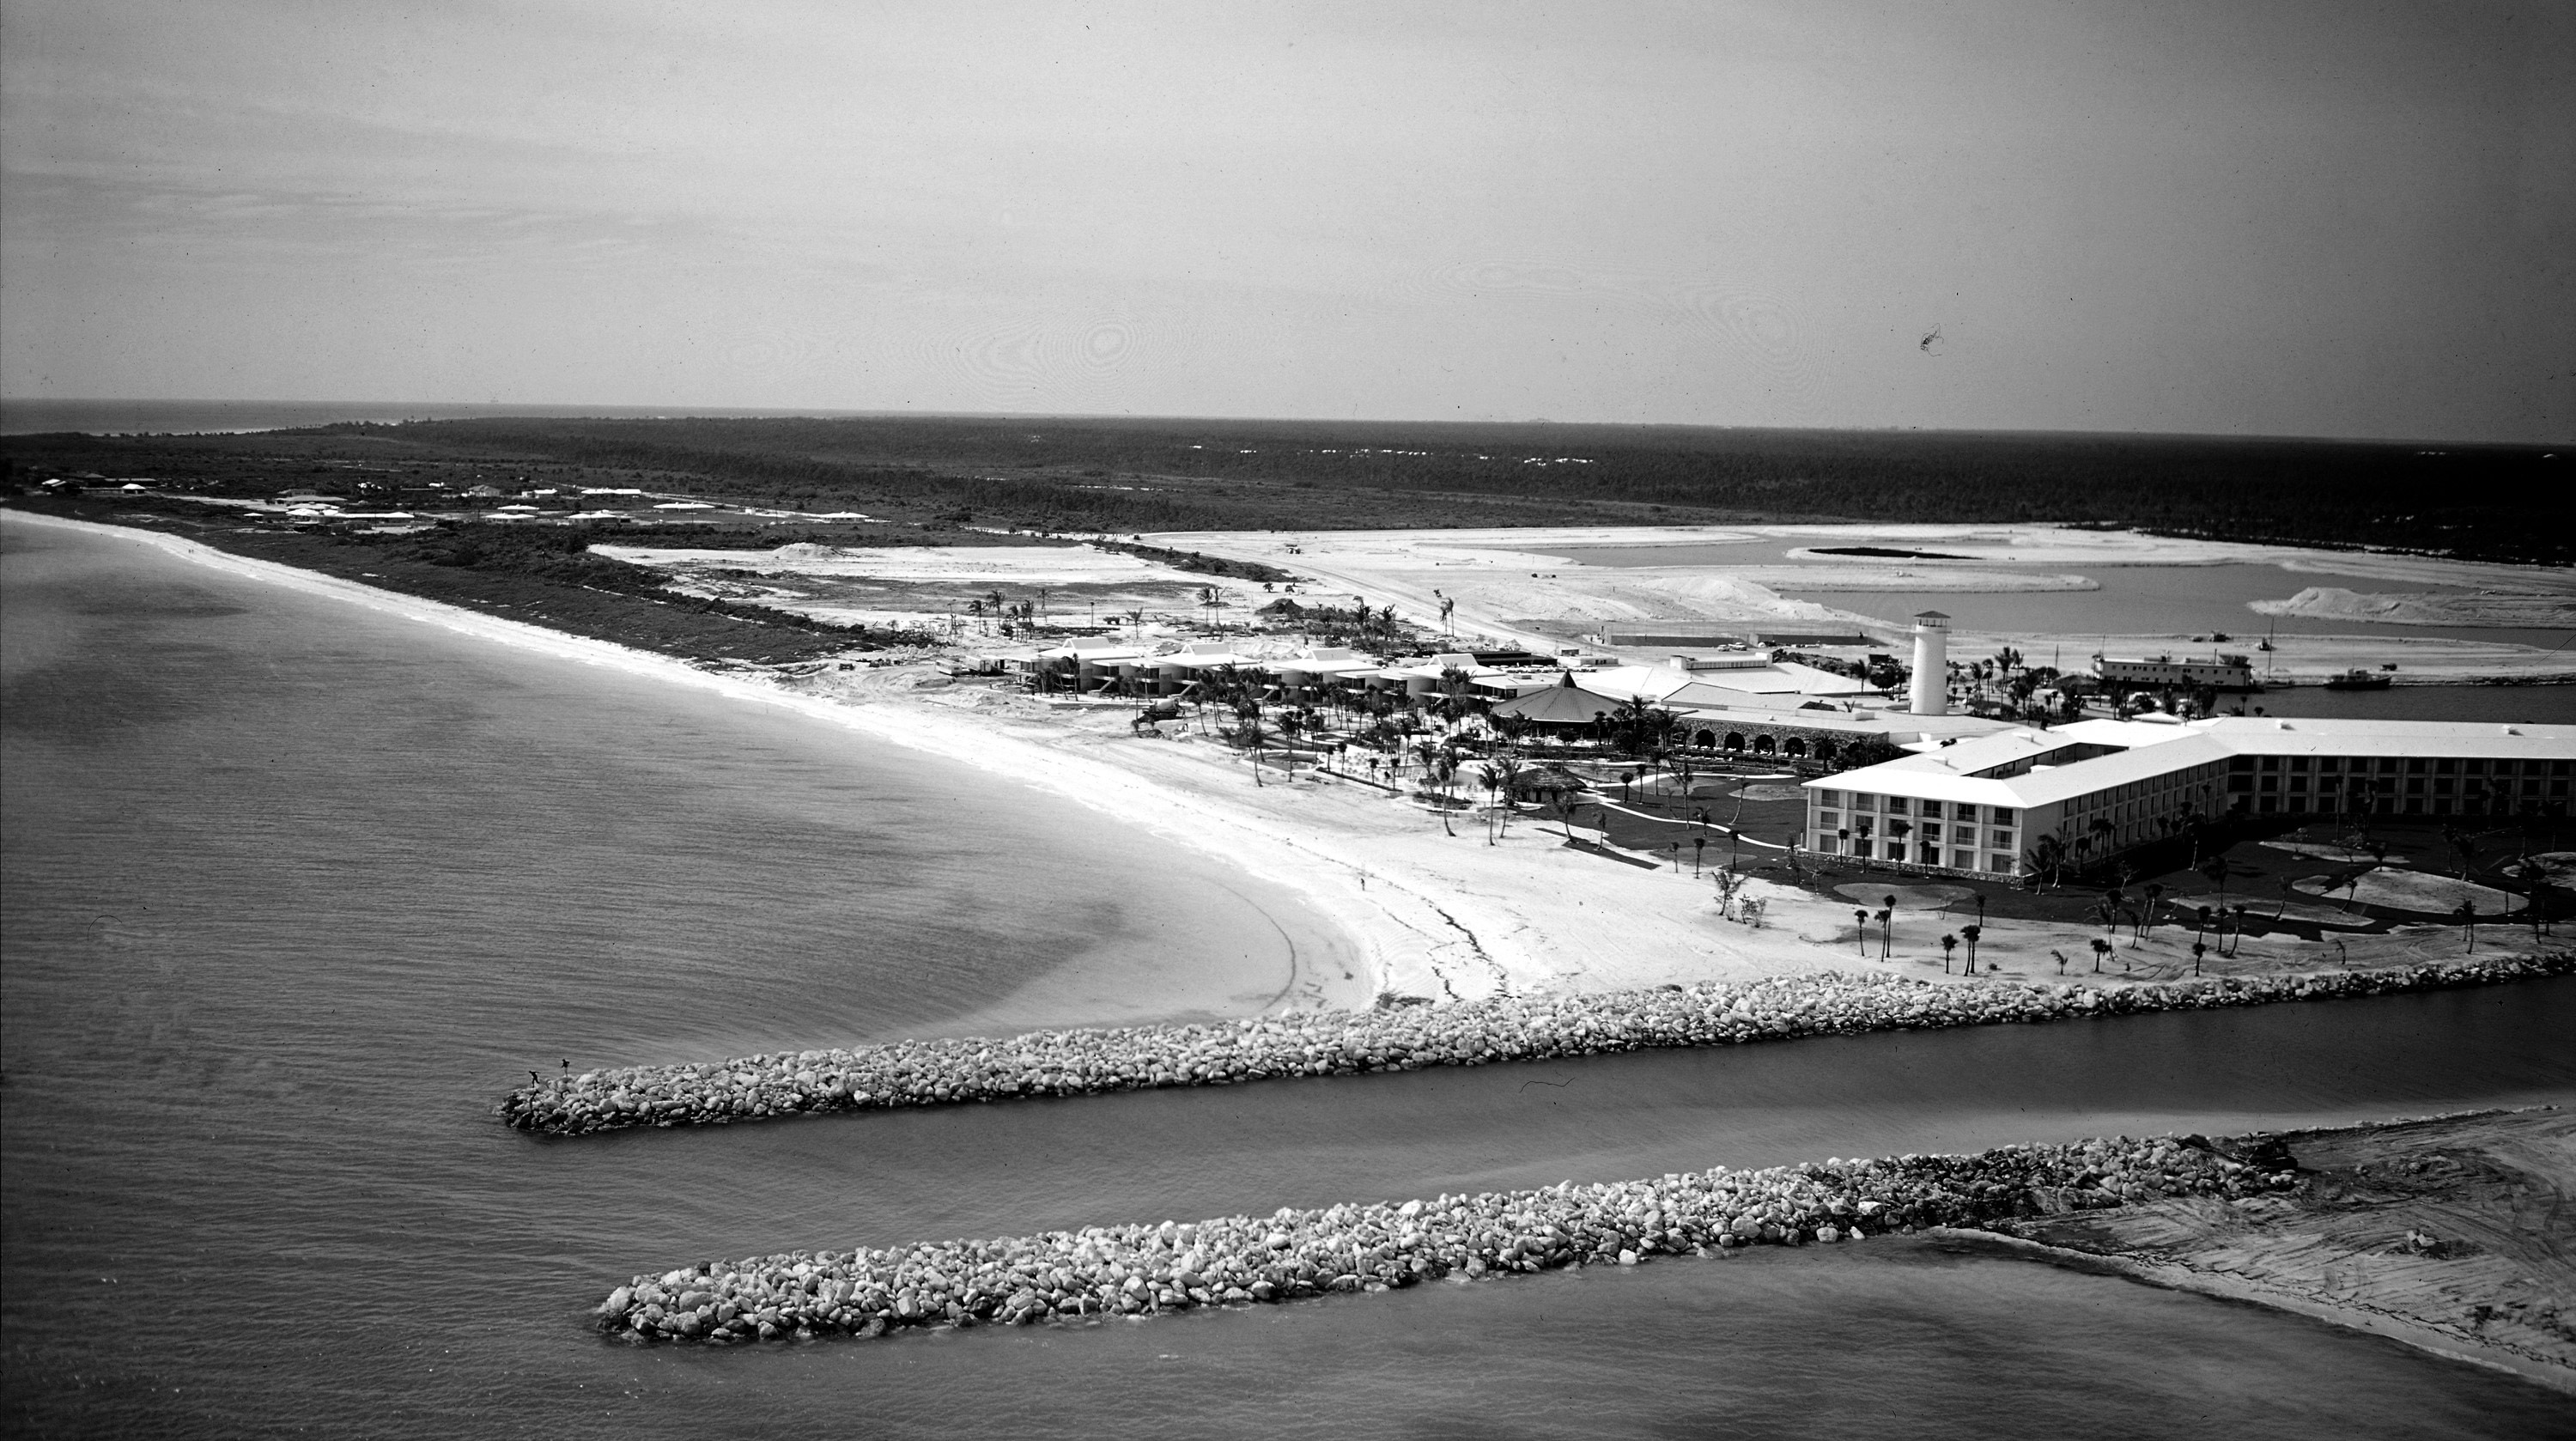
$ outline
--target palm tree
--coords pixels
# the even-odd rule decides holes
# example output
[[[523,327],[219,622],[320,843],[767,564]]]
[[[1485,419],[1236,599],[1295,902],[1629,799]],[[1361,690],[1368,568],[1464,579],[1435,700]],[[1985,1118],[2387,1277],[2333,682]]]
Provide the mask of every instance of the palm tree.
[[[1258,788],[1265,784],[1262,767],[1264,759],[1263,747],[1267,737],[1258,715],[1244,718],[1239,724],[1233,736],[1237,744],[1249,747],[1253,755],[1253,770]]]
[[[1911,824],[1906,820],[1898,819],[1889,822],[1889,832],[1896,842],[1900,859],[1904,858],[1906,838],[1912,830]]]
[[[2232,907],[2234,922],[2234,942],[2227,954],[2232,956],[2241,951],[2241,942],[2249,906],[2241,902]]]
[[[1854,913],[1856,921],[1856,933],[1861,954],[1866,959],[1867,931],[1871,918],[1870,913],[1865,909],[1856,909]]]
[[[1982,934],[1982,926],[1974,924],[1962,926],[1959,934],[1968,946],[1968,967],[1972,973],[1975,969],[1978,943]]]
[[[2044,883],[2051,883],[2061,874],[2066,861],[2067,849],[2063,836],[2059,834],[2042,834],[2033,837],[2030,848],[2024,852],[2022,859],[2025,874]]]
[[[2202,975],[2203,959],[2210,948],[2204,943],[2196,939],[2190,948],[2194,957],[2194,976]]]
[[[2166,888],[2161,883],[2151,883],[2145,887],[2146,898],[2144,929],[2151,930],[2155,921],[2155,911]]]
[[[2465,898],[2455,914],[2464,927],[2468,953],[2474,953],[2475,929],[2477,918],[2473,900]]]
[[[2207,864],[2200,867],[2198,872],[2218,886],[2218,904],[2221,910],[2225,909],[2226,886],[2228,879],[2236,873],[2225,856],[2219,855],[2211,858]]]
[[[1876,917],[1882,928],[1882,959],[1887,959],[1892,949],[1892,907],[1876,912]]]
[[[2455,825],[2445,825],[2442,829],[2442,835],[2458,856],[2461,864],[2460,879],[2466,882],[2473,866],[2479,837]]]
[[[1451,788],[1458,771],[1458,753],[1448,745],[1425,741],[1418,747],[1425,766],[1426,775],[1438,788],[1438,807],[1445,833],[1454,837],[1455,833],[1450,817]]]
[[[2052,949],[2050,954],[2057,964],[2057,973],[2063,975],[2068,959],[2062,950]]]
[[[1954,934],[1945,933],[1940,938],[1939,942],[1943,949],[1945,974],[1950,973],[1952,959],[1959,942],[1959,937]]]
[[[2098,937],[2090,939],[2089,944],[2094,956],[2094,974],[2100,973],[2102,959],[2113,952],[2113,947],[2106,941]]]
[[[1498,792],[1500,799],[1499,834],[1507,834],[1509,816],[1516,798],[1519,778],[1524,768],[1517,752],[1507,747],[1498,750],[1487,764],[1489,782]]]

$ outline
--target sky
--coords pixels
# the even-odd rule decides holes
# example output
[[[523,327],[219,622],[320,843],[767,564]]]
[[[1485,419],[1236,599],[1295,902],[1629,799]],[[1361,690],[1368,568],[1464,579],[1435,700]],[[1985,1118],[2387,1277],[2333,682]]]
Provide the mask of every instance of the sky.
[[[1725,425],[2123,430],[2549,442],[2576,438],[2576,5],[2523,3],[1938,3],[1021,5],[515,0],[382,5],[365,0],[0,0],[0,395],[34,397],[369,400]]]

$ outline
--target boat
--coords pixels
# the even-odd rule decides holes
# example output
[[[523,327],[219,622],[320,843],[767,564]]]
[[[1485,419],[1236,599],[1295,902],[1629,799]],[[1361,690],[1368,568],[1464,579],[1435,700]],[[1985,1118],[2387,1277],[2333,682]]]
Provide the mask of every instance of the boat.
[[[2361,669],[2353,669],[2323,683],[2326,690],[2374,690],[2390,688],[2393,684],[2393,677]]]

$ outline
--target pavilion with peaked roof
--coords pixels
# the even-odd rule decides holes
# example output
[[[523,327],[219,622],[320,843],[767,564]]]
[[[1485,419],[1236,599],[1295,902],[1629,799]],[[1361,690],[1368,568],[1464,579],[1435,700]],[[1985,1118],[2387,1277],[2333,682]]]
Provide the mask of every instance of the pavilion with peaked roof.
[[[1515,717],[1533,725],[1571,726],[1588,725],[1605,720],[1625,702],[1585,689],[1577,684],[1570,671],[1557,684],[1493,706],[1490,713],[1494,717]]]

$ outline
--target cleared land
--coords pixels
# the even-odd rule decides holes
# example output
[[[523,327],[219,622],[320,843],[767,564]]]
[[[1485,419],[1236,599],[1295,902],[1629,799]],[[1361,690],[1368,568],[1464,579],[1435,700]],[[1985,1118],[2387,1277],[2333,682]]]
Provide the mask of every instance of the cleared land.
[[[2284,1134],[2273,1138],[2296,1164],[2294,1187],[2246,1199],[2174,1195],[2021,1223],[2014,1233],[2064,1252],[2105,1258],[2145,1280],[2300,1311],[2454,1356],[2509,1368],[2555,1388],[2576,1394],[2576,1118],[2552,1109]]]
[[[1452,600],[1459,629],[1537,646],[1610,624],[1837,626],[1899,644],[1903,633],[1855,609],[1781,596],[1783,590],[1870,592],[1948,591],[1962,594],[1949,651],[1953,659],[1987,658],[2005,647],[2043,656],[2056,647],[2087,655],[2104,641],[2098,634],[1984,628],[1976,624],[1973,592],[2081,590],[2093,584],[2082,574],[1980,571],[1974,564],[2176,568],[2176,585],[2188,587],[2190,567],[2261,563],[2299,572],[2331,563],[2337,572],[2524,595],[2520,617],[2576,631],[2576,572],[2415,556],[2330,554],[2299,548],[2051,526],[1754,525],[1713,527],[1559,527],[1506,530],[1199,532],[1158,535],[1155,541],[1300,570],[1329,592],[1357,594],[1426,619]],[[2409,681],[2576,678],[2576,650],[2550,651],[2531,646],[2378,630],[2365,635],[2276,635],[2266,666],[2281,681],[2314,683],[2395,658]],[[1863,541],[1885,548],[1932,545],[1964,562],[1947,564],[1833,553],[1823,546],[1858,549]],[[1739,543],[1756,553],[1801,540],[1795,566],[1759,560],[1731,564],[1704,548]],[[1674,548],[1676,564],[1586,564],[1576,556],[1605,547],[1643,553]],[[2115,639],[2140,647],[2187,645],[2192,634],[2144,629]],[[1636,658],[1652,658],[1668,647],[1629,647]],[[2248,608],[2241,624],[2252,632],[2262,617]]]

